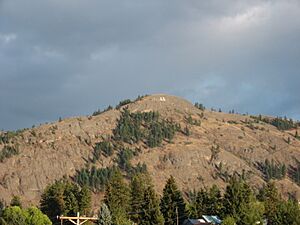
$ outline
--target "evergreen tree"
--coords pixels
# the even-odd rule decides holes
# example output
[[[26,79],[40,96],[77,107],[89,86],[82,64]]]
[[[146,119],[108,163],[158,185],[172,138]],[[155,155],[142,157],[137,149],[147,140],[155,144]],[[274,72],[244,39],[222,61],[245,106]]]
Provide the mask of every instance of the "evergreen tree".
[[[230,181],[228,186],[226,188],[223,199],[223,212],[222,210],[223,217],[227,216],[231,216],[235,219],[237,223],[239,223],[241,219],[241,210],[244,206],[250,202],[250,197],[251,199],[252,192],[248,185],[242,180],[236,176],[233,176]]]
[[[251,196],[251,199],[249,203],[243,204],[241,205],[240,216],[241,218],[238,224],[242,225],[257,224],[259,221],[259,224],[263,224],[264,206],[265,205],[261,202],[257,201],[254,197],[255,196]]]
[[[171,176],[167,181],[163,191],[163,194],[160,205],[161,207],[161,211],[164,217],[165,221],[165,225],[175,225],[176,223],[177,213],[175,212],[178,212],[179,224],[182,224],[185,219],[186,219],[185,204],[183,197],[176,184],[175,180],[173,176]]]
[[[124,181],[121,173],[117,172],[112,178],[108,186],[107,187],[105,194],[105,202],[109,208],[112,214],[112,219],[114,224],[119,225],[124,225],[121,223],[126,223],[128,222],[128,218],[127,213],[129,211],[130,207],[130,194],[129,189],[125,182]]]
[[[216,185],[213,185],[210,189],[208,195],[208,203],[206,207],[206,211],[205,213],[209,215],[220,215],[223,206],[222,203],[222,198],[220,190]]]
[[[149,186],[145,191],[143,200],[142,209],[142,213],[141,220],[139,224],[144,225],[163,225],[164,223],[164,218],[160,210],[159,203],[159,201],[152,186]]]
[[[75,215],[80,211],[79,208],[79,187],[69,182],[66,182],[64,188],[64,194],[63,192],[64,197],[63,198],[65,203],[64,214],[65,215]]]
[[[83,187],[82,193],[78,186],[68,181],[64,180],[60,180],[55,182],[54,184],[48,186],[45,190],[41,197],[40,203],[40,207],[43,213],[44,213],[54,222],[56,222],[56,215],[76,215],[77,212],[87,212],[90,206],[89,199],[89,195],[88,191]]]
[[[84,215],[89,215],[91,208],[91,193],[90,189],[86,186],[85,187],[84,185],[79,194],[79,203],[80,213]]]
[[[265,206],[265,214],[267,221],[268,219],[268,224],[272,225],[276,224],[280,224],[278,218],[278,216],[276,216],[278,213],[278,207],[282,200],[280,195],[279,195],[278,191],[273,182],[268,182],[266,186],[261,190],[259,195],[259,199],[263,201]]]
[[[209,206],[209,196],[206,190],[202,189],[196,193],[196,195],[191,204],[191,210],[189,213],[192,218],[200,218],[203,216],[201,215],[207,214],[207,213]]]
[[[100,225],[111,225],[112,223],[112,219],[111,214],[106,204],[104,203],[103,202],[99,211],[97,224]]]
[[[131,210],[133,213],[131,217],[131,220],[138,224],[142,223],[141,222],[141,213],[143,209],[143,205],[145,192],[148,187],[151,186],[151,179],[148,174],[139,173],[135,175],[134,175],[131,181],[130,187],[131,189]]]
[[[58,215],[62,215],[64,212],[65,205],[64,196],[64,186],[63,182],[59,182],[57,181],[52,185],[50,185],[46,188],[41,197],[40,206],[42,212],[46,214],[50,218],[54,218]]]

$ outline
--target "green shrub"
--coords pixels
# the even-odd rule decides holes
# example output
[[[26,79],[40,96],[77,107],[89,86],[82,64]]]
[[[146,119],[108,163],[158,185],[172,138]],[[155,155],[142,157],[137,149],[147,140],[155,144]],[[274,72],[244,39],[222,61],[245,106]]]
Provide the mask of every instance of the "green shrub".
[[[92,161],[95,162],[100,159],[101,154],[105,155],[106,156],[112,156],[113,154],[113,146],[110,142],[106,141],[101,141],[103,142],[99,142],[95,144],[94,150],[93,157]]]
[[[11,146],[5,145],[1,151],[0,152],[0,162],[2,162],[5,160],[3,159],[9,158],[15,155],[18,155],[19,153],[19,152],[18,148],[17,148],[13,146]]]
[[[125,171],[129,172],[132,167],[130,161],[133,157],[134,156],[134,152],[130,149],[129,148],[125,148],[121,150],[118,155],[118,164],[121,169]]]

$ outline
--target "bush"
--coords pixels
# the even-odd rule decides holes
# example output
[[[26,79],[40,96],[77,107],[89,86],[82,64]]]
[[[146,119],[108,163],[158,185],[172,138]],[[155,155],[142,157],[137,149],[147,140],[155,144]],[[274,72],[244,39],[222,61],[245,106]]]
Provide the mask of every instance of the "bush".
[[[125,171],[129,172],[132,167],[130,161],[133,157],[134,156],[134,152],[130,149],[129,148],[125,148],[121,150],[118,155],[118,164],[121,169]]]
[[[3,159],[9,158],[15,155],[19,154],[19,152],[18,148],[17,148],[13,146],[9,146],[5,145],[3,149],[0,152],[0,162],[2,162],[5,160]]]
[[[289,173],[290,176],[292,180],[298,184],[300,187],[300,161],[295,162],[297,163],[296,166],[290,166]]]
[[[12,139],[22,133],[25,129],[21,129],[23,130],[10,131],[4,132],[0,134],[0,144],[9,144],[11,140]]]
[[[94,148],[93,159],[92,161],[95,162],[100,159],[101,154],[104,154],[106,156],[112,156],[113,154],[113,146],[110,142],[106,141],[104,141],[96,143]]]

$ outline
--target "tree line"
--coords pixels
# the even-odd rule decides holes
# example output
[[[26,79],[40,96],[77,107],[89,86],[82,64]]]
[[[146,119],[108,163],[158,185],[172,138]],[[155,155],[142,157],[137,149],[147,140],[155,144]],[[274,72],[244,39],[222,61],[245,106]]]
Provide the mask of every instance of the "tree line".
[[[217,215],[223,220],[223,225],[245,225],[262,223],[266,219],[269,225],[296,225],[300,224],[300,209],[297,201],[293,197],[286,201],[281,197],[273,182],[269,182],[265,185],[257,192],[252,189],[246,181],[236,176],[232,176],[223,193],[215,184],[209,188],[203,188],[187,193],[182,193],[176,183],[175,178],[171,176],[166,182],[161,197],[155,192],[150,176],[146,173],[137,173],[131,178],[129,184],[125,179],[121,172],[117,170],[110,179],[105,189],[105,195],[103,200],[99,200],[101,205],[98,211],[98,219],[97,224],[106,225],[131,225],[133,222],[142,225],[176,225],[178,220],[179,224],[181,225],[186,218],[199,218],[203,215]],[[85,186],[81,188],[76,184],[66,180],[60,180],[47,187],[42,195],[40,203],[40,209],[34,208],[23,209],[17,201],[12,205],[8,207],[4,207],[0,205],[0,224],[15,225],[26,225],[57,224],[56,215],[75,215],[77,211],[85,215],[91,215],[91,190]]]
[[[286,117],[280,117],[272,118],[264,117],[261,115],[257,116],[249,116],[257,122],[261,121],[265,123],[270,124],[274,126],[279,130],[289,130],[295,128],[297,128],[299,124],[299,122],[296,122],[291,119],[289,119]]]

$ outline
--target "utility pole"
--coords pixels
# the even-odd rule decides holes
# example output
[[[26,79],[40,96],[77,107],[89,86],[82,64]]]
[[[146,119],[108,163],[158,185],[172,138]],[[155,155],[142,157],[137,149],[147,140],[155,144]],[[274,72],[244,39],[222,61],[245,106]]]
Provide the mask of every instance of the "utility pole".
[[[79,212],[77,212],[77,216],[73,217],[67,216],[57,216],[57,219],[61,220],[61,224],[63,224],[63,221],[66,220],[67,220],[76,225],[81,225],[88,221],[96,221],[99,219],[95,217],[89,217],[81,216],[80,217]]]
[[[176,205],[176,215],[177,225],[179,225],[178,211],[178,207]]]

